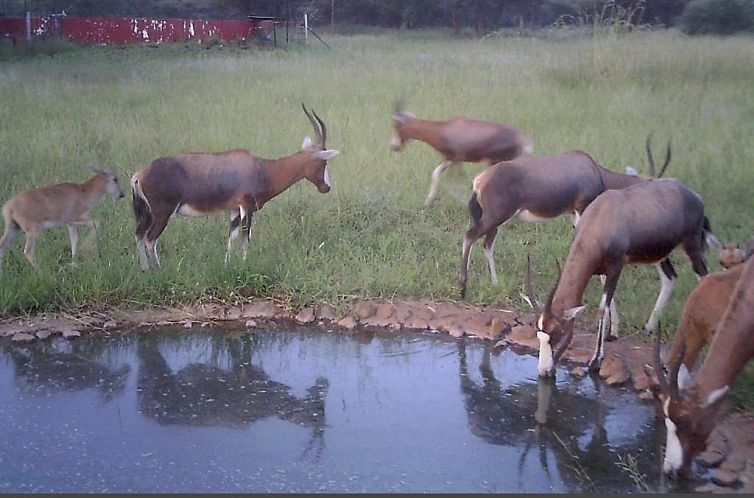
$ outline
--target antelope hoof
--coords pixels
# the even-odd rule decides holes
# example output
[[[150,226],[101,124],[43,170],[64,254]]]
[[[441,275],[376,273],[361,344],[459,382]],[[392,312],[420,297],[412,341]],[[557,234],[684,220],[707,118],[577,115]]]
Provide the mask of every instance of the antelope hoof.
[[[617,335],[609,334],[605,336],[605,341],[608,342],[612,342],[618,339]]]

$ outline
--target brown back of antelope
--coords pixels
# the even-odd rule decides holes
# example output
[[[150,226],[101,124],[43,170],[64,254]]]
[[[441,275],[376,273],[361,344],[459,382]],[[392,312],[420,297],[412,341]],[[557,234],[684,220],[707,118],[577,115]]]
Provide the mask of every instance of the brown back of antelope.
[[[60,226],[67,226],[71,247],[72,257],[75,258],[78,238],[77,226],[87,226],[92,228],[90,239],[96,235],[97,223],[89,217],[90,210],[107,194],[120,198],[124,197],[116,173],[111,170],[106,170],[90,167],[96,174],[84,183],[74,183],[68,182],[26,190],[18,194],[6,202],[2,211],[5,223],[5,231],[0,242],[0,272],[4,254],[22,230],[26,236],[24,253],[29,263],[36,267],[35,251],[37,236],[44,230]]]

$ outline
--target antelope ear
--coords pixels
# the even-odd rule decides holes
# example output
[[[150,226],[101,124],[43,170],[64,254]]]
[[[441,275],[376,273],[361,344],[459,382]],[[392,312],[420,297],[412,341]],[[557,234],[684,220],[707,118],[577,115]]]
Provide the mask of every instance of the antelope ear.
[[[306,136],[303,141],[301,148],[304,149],[309,148],[313,146],[313,143],[310,137],[308,136]]]
[[[574,319],[579,315],[585,310],[585,305],[575,307],[564,311],[562,317],[564,319],[569,321]]]
[[[710,392],[700,406],[703,410],[707,408],[719,401],[726,395],[730,388],[729,386],[725,386]]]
[[[314,153],[313,156],[318,159],[325,160],[325,161],[330,159],[334,157],[340,153],[340,150],[329,149],[327,150],[319,151]]]
[[[627,175],[634,176],[638,176],[638,171],[634,168],[630,166],[628,166],[625,168],[625,172]]]

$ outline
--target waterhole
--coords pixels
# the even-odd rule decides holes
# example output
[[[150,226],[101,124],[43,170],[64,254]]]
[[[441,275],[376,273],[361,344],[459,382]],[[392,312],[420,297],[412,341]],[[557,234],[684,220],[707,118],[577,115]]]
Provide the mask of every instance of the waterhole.
[[[251,333],[204,329],[154,329],[147,331],[85,336],[71,341],[57,338],[20,345],[5,340],[0,355],[0,492],[628,492],[658,490],[662,437],[652,404],[643,403],[628,389],[609,387],[588,378],[576,380],[560,369],[555,383],[536,380],[536,358],[508,351],[494,352],[481,343],[439,335],[368,332],[350,333],[315,330],[259,330]]]

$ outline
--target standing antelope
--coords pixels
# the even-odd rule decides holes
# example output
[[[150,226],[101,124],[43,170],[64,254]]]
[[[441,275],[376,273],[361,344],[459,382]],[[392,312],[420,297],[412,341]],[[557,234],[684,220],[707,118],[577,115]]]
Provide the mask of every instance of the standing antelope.
[[[556,155],[523,157],[493,165],[475,177],[473,184],[473,193],[469,203],[471,225],[464,236],[460,270],[458,283],[461,297],[465,297],[467,281],[470,250],[475,241],[485,235],[484,250],[493,284],[498,284],[494,261],[494,245],[499,226],[514,218],[528,222],[533,222],[549,220],[568,212],[574,213],[574,227],[578,224],[581,214],[596,197],[606,190],[621,189],[646,181],[648,177],[615,172],[601,166],[587,152],[571,151]],[[656,169],[651,150],[651,134],[647,137],[646,149],[650,178],[655,177]],[[660,170],[658,178],[664,174],[671,159],[671,146],[669,142],[665,160]],[[616,331],[619,323],[617,308],[614,303],[610,306],[612,322]],[[648,323],[647,328],[651,330],[656,324]]]
[[[231,211],[230,229],[225,259],[226,263],[240,229],[244,232],[244,259],[251,234],[251,217],[270,200],[304,178],[314,184],[320,193],[328,193],[332,187],[326,161],[338,154],[338,150],[326,149],[326,126],[315,112],[310,113],[302,103],[303,110],[315,131],[316,144],[307,136],[298,152],[274,160],[262,159],[243,149],[214,153],[191,153],[155,159],[149,165],[135,173],[132,178],[133,208],[137,223],[135,234],[142,269],[149,270],[150,258],[159,269],[160,263],[155,244],[171,217],[176,214],[195,217],[208,215],[218,211]]]
[[[692,383],[685,389],[679,385],[678,376],[681,363],[676,363],[671,370],[669,381],[663,370],[659,349],[659,333],[654,352],[654,365],[660,388],[654,393],[662,405],[667,432],[663,471],[671,476],[688,474],[692,460],[704,449],[707,439],[714,427],[716,417],[722,405],[722,400],[743,368],[754,356],[754,258],[750,258],[742,268],[741,273],[721,320],[718,325],[705,359]]]
[[[619,277],[625,263],[656,264],[661,275],[661,289],[648,323],[656,325],[672,289],[677,274],[668,256],[677,246],[681,247],[691,263],[693,271],[699,278],[707,274],[707,268],[702,256],[706,236],[709,232],[709,223],[704,214],[704,206],[701,198],[697,193],[675,180],[661,179],[639,183],[621,190],[608,190],[595,199],[584,212],[576,229],[562,273],[549,295],[537,323],[540,346],[538,370],[540,377],[554,376],[554,366],[569,345],[573,335],[574,319],[585,309],[581,299],[592,275],[605,275],[602,300],[602,312],[595,351],[589,365],[589,371],[597,371],[604,355],[605,336],[611,332],[609,310]],[[527,283],[530,303],[537,302]]]
[[[490,165],[502,161],[510,160],[523,154],[530,154],[533,148],[532,140],[515,127],[511,125],[473,119],[461,116],[457,116],[445,121],[432,121],[420,119],[403,110],[402,102],[397,102],[393,116],[395,133],[390,143],[391,150],[400,152],[407,141],[413,139],[423,141],[438,151],[445,159],[433,170],[430,188],[425,203],[429,204],[436,198],[441,174],[450,166],[459,162],[486,162]]]
[[[743,271],[744,265],[738,265],[727,270],[708,274],[699,281],[687,298],[666,363],[671,369],[675,367],[676,363],[681,362],[682,387],[690,380],[689,372],[693,370],[700,351],[704,346],[710,342],[723,315],[735,287]]]
[[[103,170],[90,166],[95,175],[81,184],[68,182],[23,191],[6,202],[2,210],[5,223],[5,230],[0,243],[0,274],[2,270],[2,262],[5,253],[22,230],[26,236],[24,254],[31,265],[37,267],[35,256],[36,239],[41,231],[65,225],[68,229],[72,258],[76,257],[78,237],[78,226],[87,226],[92,228],[86,243],[90,242],[97,234],[98,222],[90,218],[89,212],[107,194],[120,198],[124,197],[115,172],[111,170]]]

